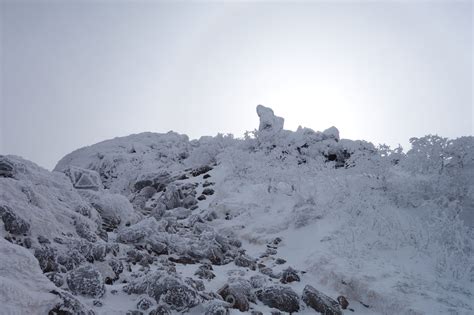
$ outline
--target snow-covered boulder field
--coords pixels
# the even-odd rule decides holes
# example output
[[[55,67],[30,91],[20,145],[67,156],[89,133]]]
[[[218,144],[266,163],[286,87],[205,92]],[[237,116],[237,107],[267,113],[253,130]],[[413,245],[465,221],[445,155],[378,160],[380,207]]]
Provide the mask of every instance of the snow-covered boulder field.
[[[15,155],[0,156],[0,314],[201,314],[214,315],[237,314],[474,314],[474,137],[463,137],[451,140],[433,135],[411,139],[412,148],[407,151],[367,142],[341,139],[335,126],[320,132],[300,127],[295,131],[284,130],[284,118],[276,116],[272,109],[259,105],[256,110],[260,120],[259,128],[239,140],[228,134],[189,140],[187,136],[171,132],[165,134],[143,133],[109,140],[76,150],[60,160],[52,173]]]

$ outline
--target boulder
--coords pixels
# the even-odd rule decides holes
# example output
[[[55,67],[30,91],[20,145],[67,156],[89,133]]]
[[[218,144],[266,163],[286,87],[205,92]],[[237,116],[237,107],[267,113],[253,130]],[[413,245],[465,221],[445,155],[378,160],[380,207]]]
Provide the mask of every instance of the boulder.
[[[196,177],[198,176],[206,173],[213,169],[212,167],[208,165],[204,165],[204,166],[199,167],[192,170],[191,173],[192,176]]]
[[[262,275],[254,275],[250,277],[250,282],[253,288],[257,289],[262,288],[268,283],[268,278]]]
[[[79,267],[75,269],[68,273],[66,280],[69,288],[73,294],[78,294],[90,297],[97,298],[102,297],[105,292],[105,288],[101,274],[91,265],[87,264]]]
[[[333,126],[327,129],[322,132],[322,139],[324,140],[329,139],[333,139],[337,141],[339,141],[339,130],[335,127]]]
[[[349,303],[347,299],[345,298],[347,297],[342,296],[338,296],[337,300],[342,309],[347,309],[347,308],[349,305]]]
[[[57,262],[68,270],[68,271],[73,269],[80,265],[86,261],[86,259],[82,253],[77,249],[70,249],[66,254],[58,255],[57,260]]]
[[[177,208],[176,208],[166,212],[164,216],[166,217],[168,216],[172,216],[179,220],[182,220],[188,218],[191,214],[193,212],[189,209],[184,208],[186,207],[179,207]]]
[[[156,191],[162,191],[166,186],[167,185],[173,181],[173,179],[170,174],[166,171],[161,171],[157,173],[144,174],[135,182],[134,187],[136,191],[139,191],[146,187],[151,187],[155,188]]]
[[[13,234],[19,235],[24,234],[28,232],[30,228],[30,224],[23,219],[15,213],[14,214],[13,210],[9,207],[5,205],[0,207],[0,216],[4,224],[5,230]]]
[[[205,286],[203,282],[204,281],[194,279],[189,277],[188,277],[184,279],[184,282],[190,286],[194,289],[198,291],[203,291],[205,290]]]
[[[115,275],[115,279],[112,280],[116,280],[118,279],[120,274],[123,272],[124,268],[122,261],[118,260],[120,259],[113,258],[107,261],[109,265],[112,269]]]
[[[95,242],[97,241],[97,237],[95,233],[91,231],[91,229],[88,224],[84,223],[80,222],[82,223],[76,223],[75,228],[77,233],[79,237],[83,238],[90,242]]]
[[[50,240],[45,237],[41,235],[40,234],[37,238],[38,242],[41,244],[49,244],[51,243]]]
[[[256,270],[257,265],[256,260],[249,256],[245,254],[241,254],[240,256],[236,257],[234,261],[235,265],[242,267],[248,268],[252,270]]]
[[[148,240],[147,238],[147,243],[149,247],[150,250],[157,255],[169,254],[168,253],[168,247],[166,243],[158,239],[152,235]]]
[[[211,300],[205,307],[205,315],[228,315],[230,314],[229,310],[230,306],[230,304],[223,301],[215,300]]]
[[[264,136],[272,136],[278,133],[283,129],[284,123],[284,119],[280,117],[274,115],[273,109],[260,105],[258,105],[256,110],[260,120],[259,127],[259,134]]]
[[[215,194],[214,193],[214,189],[210,188],[205,188],[202,192],[203,195],[207,195],[207,196]]]
[[[226,285],[217,291],[217,292],[224,300],[225,301],[230,304],[230,307],[233,308],[237,309],[242,312],[247,312],[249,309],[249,302],[245,294],[240,290],[234,286],[232,286],[228,284],[226,284]]]
[[[102,188],[102,183],[99,174],[95,171],[82,168],[74,166],[70,166],[63,171],[70,179],[75,189],[86,189],[98,191]]]
[[[34,254],[35,258],[38,260],[40,268],[44,273],[49,272],[58,271],[58,264],[56,260],[56,255],[55,251],[51,248],[47,247],[42,247],[44,248],[39,248],[35,249]]]
[[[145,240],[145,237],[149,236],[153,234],[158,230],[158,226],[157,222],[155,218],[151,217],[141,221],[136,224],[121,229],[117,234],[117,241],[121,243],[130,244],[136,244],[141,242]]]
[[[306,285],[303,291],[302,299],[308,306],[312,308],[316,311],[326,315],[342,315],[342,311],[340,307],[338,302],[327,296],[310,285]]]
[[[62,274],[58,272],[50,272],[45,274],[48,279],[52,282],[58,287],[60,287],[64,284],[64,280]]]
[[[166,187],[166,189],[164,193],[161,197],[161,202],[165,205],[168,210],[176,208],[182,206],[181,198],[182,196],[181,192],[176,185],[172,184],[171,184]]]
[[[288,269],[283,270],[283,271],[280,278],[280,282],[286,284],[286,283],[290,283],[296,281],[300,282],[300,278],[297,271],[294,269],[290,267],[286,268]]]
[[[171,315],[171,313],[168,307],[164,305],[159,305],[157,308],[151,311],[150,311],[149,315]]]
[[[159,279],[159,281],[152,283],[148,290],[148,294],[152,297],[158,302],[162,302],[168,304],[173,309],[179,311],[183,311],[191,308],[199,304],[200,300],[196,290],[189,286],[184,283],[177,278],[173,276],[164,276]]]
[[[76,315],[91,315],[96,314],[92,310],[88,310],[85,305],[80,302],[79,300],[69,293],[61,290],[54,290],[49,292],[53,294],[60,298],[60,302],[55,305],[48,313],[49,315],[60,314],[68,315],[72,314]]]
[[[265,288],[257,292],[257,296],[260,301],[264,304],[272,308],[275,308],[281,311],[290,313],[299,311],[300,308],[298,295],[290,288],[285,286],[277,285],[273,285]]]
[[[183,207],[189,209],[196,205],[198,203],[197,199],[193,196],[191,195],[187,195],[182,201],[182,203]]]
[[[141,297],[137,303],[137,309],[146,311],[147,310],[153,305],[153,302],[149,299],[146,297]]]
[[[200,265],[198,269],[194,274],[195,275],[200,279],[213,280],[211,279],[215,278],[215,274],[210,270],[212,270],[212,266],[210,264],[206,265],[208,264],[204,265]]]
[[[217,292],[225,301],[229,303],[231,308],[238,309],[242,312],[245,312],[249,310],[249,302],[255,302],[256,300],[252,290],[252,286],[249,281],[241,278],[230,278],[227,284],[217,291]]]

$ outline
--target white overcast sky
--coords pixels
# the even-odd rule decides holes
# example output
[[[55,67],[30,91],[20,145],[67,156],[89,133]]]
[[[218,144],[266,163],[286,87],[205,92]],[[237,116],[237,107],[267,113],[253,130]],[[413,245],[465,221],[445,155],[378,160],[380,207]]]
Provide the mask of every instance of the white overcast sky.
[[[407,146],[408,138],[431,133],[451,137],[473,134],[473,33],[472,28],[473,6],[471,1],[327,2],[240,3],[103,1],[0,1],[1,41],[0,153],[20,155],[50,169],[64,155],[77,148],[110,138],[145,131],[166,132],[170,130],[188,134],[192,138],[224,132],[241,136],[245,130],[253,130],[259,125],[255,107],[258,103],[272,107],[277,115],[285,117],[285,129],[295,129],[300,125],[320,130],[336,125],[344,138],[363,139],[378,143]]]

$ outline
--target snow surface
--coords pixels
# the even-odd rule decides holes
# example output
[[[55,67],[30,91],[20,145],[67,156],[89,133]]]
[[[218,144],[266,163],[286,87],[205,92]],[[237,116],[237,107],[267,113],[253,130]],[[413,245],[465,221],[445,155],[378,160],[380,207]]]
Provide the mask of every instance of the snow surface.
[[[31,227],[25,235],[13,235],[0,219],[0,300],[4,314],[45,314],[61,301],[51,291],[69,292],[67,282],[57,287],[44,275],[36,258],[38,248],[53,248],[57,256],[82,254],[88,261],[77,261],[72,269],[91,262],[104,278],[115,276],[109,261],[116,259],[124,263],[124,271],[111,283],[107,283],[105,296],[99,299],[101,306],[90,297],[79,295],[75,296],[85,308],[100,314],[122,314],[137,309],[137,302],[148,294],[128,294],[124,291],[129,282],[165,269],[180,282],[189,277],[197,280],[195,273],[201,264],[214,259],[224,259],[225,263],[212,263],[215,279],[203,280],[206,293],[200,293],[201,304],[187,311],[191,314],[203,314],[209,302],[219,298],[210,294],[238,278],[248,279],[256,275],[263,275],[267,284],[281,284],[278,275],[289,266],[297,270],[301,281],[283,285],[293,289],[300,297],[304,287],[309,284],[335,300],[340,295],[347,297],[351,310],[344,310],[343,314],[474,314],[474,237],[474,138],[468,137],[450,140],[436,136],[412,139],[412,149],[407,152],[365,142],[340,139],[338,130],[334,126],[322,132],[300,127],[294,132],[283,129],[284,119],[276,116],[270,108],[259,105],[256,110],[261,122],[258,129],[240,140],[226,134],[189,141],[187,136],[171,132],[164,134],[144,133],[109,140],[74,151],[59,161],[54,172],[49,172],[30,162],[14,156],[2,157],[15,167],[14,177],[0,177],[0,206],[6,206]],[[274,278],[262,270],[237,266],[233,260],[241,251],[270,269]],[[274,311],[257,299],[250,309],[268,314]],[[196,255],[197,263],[185,264],[169,260],[188,255]],[[149,248],[157,242],[166,245],[169,253],[158,254]],[[83,248],[93,251],[107,247],[105,255],[92,258]],[[300,301],[300,314],[317,313]],[[214,258],[215,249],[229,248],[222,258]],[[138,264],[129,261],[136,253],[146,256]],[[57,273],[65,276],[72,271],[59,267]],[[145,314],[159,304],[148,296],[154,305]],[[231,309],[230,314],[240,314],[239,310]],[[282,239],[276,246],[273,242],[276,238]],[[142,262],[150,255],[151,263]]]

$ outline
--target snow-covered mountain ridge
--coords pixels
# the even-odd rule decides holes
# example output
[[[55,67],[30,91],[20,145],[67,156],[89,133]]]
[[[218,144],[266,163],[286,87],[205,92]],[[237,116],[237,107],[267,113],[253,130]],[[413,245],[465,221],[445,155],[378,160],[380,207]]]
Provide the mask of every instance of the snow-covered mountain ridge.
[[[301,126],[296,132],[285,130],[283,118],[275,116],[271,109],[258,105],[259,128],[238,140],[226,134],[189,141],[187,136],[171,132],[165,134],[145,133],[112,139],[74,151],[59,161],[52,173],[16,156],[0,156],[0,300],[3,314],[218,314],[258,313],[345,314],[473,314],[474,250],[473,228],[474,194],[474,137],[466,137],[450,140],[436,136],[411,139],[412,147],[407,153],[362,141],[341,139],[335,126],[319,133]]]

